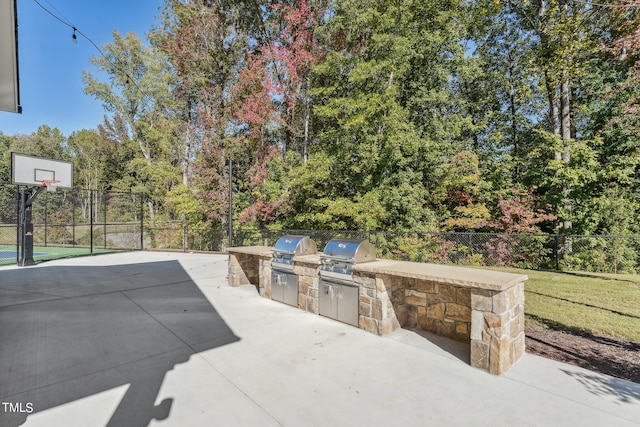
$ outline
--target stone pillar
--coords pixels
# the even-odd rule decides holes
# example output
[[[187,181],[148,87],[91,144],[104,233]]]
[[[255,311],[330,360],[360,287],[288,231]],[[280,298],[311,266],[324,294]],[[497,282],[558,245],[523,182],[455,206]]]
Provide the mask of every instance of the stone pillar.
[[[471,365],[488,371],[492,374],[501,375],[523,356],[525,349],[524,318],[524,283],[519,283],[503,291],[493,291],[474,288],[471,292]]]
[[[313,259],[302,260],[297,257],[294,261],[294,273],[298,275],[298,307],[303,310],[319,315],[319,275],[320,263],[319,259]]]
[[[259,281],[258,288],[260,295],[264,297],[271,298],[271,276],[272,268],[271,266],[272,256],[261,255],[259,258]]]
[[[271,288],[270,289],[271,279],[271,253],[262,251],[248,252],[244,252],[229,250],[229,257],[228,268],[229,274],[228,279],[229,285],[233,287],[250,284],[254,285],[262,296],[270,296]]]
[[[235,287],[246,284],[250,284],[249,278],[248,278],[242,265],[244,260],[246,262],[243,258],[244,254],[238,253],[229,253],[229,263],[228,261],[229,276],[228,281],[230,286]]]
[[[390,294],[390,288],[394,288],[394,281],[401,281],[403,278],[360,272],[354,272],[353,276],[354,282],[359,288],[359,328],[382,336],[390,333],[401,326],[396,315]]]

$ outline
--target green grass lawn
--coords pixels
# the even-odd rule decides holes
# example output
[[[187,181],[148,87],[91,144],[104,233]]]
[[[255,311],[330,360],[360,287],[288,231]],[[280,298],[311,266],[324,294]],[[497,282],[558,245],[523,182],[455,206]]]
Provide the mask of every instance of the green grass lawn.
[[[496,270],[529,275],[529,279],[525,284],[525,311],[527,326],[537,325],[557,329],[582,331],[594,334],[640,341],[640,274],[616,274],[573,272],[559,272],[501,268],[491,268]]]

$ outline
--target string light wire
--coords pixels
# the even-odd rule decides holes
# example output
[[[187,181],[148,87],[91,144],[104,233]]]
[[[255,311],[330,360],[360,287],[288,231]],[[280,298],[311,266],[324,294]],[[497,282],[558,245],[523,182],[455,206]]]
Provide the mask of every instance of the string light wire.
[[[32,0],[47,13],[60,22],[73,30],[73,37],[76,33],[81,36],[93,45],[93,46],[104,58],[108,60],[108,59],[104,53],[96,43],[89,37],[72,24],[67,20],[63,19],[54,13],[37,0]]]
[[[610,8],[640,8],[640,3],[617,4],[610,4],[598,3],[582,0],[571,0],[575,3],[578,3],[586,5],[599,7]]]
[[[81,36],[90,43],[111,66],[116,70],[122,73],[127,78],[126,80],[127,84],[132,83],[137,89],[141,91],[141,89],[137,82],[131,77],[127,71],[121,68],[110,59],[94,41],[71,23],[68,19],[64,18],[64,19],[54,13],[37,0],[32,0],[48,14],[64,25],[72,29],[73,30],[72,39],[77,43],[77,38],[76,33]],[[53,6],[47,1],[47,3],[61,15],[64,16]],[[147,94],[143,94],[145,101],[151,96]]]

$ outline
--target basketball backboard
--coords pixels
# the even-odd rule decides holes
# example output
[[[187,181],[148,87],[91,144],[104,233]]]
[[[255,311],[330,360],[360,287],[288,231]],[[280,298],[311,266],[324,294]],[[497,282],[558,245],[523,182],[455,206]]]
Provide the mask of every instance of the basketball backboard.
[[[16,185],[39,186],[43,186],[43,181],[58,181],[55,187],[69,189],[73,188],[73,164],[70,162],[44,158],[18,153],[11,153],[11,183]]]

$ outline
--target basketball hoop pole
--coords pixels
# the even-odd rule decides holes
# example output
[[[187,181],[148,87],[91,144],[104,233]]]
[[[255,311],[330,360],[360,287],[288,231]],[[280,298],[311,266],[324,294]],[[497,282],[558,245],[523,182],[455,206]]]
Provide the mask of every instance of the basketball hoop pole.
[[[21,234],[22,240],[20,260],[18,264],[20,266],[30,266],[35,264],[33,257],[33,234],[32,211],[32,204],[37,195],[42,191],[43,187],[28,187],[22,190],[21,195],[20,217],[21,219]]]

